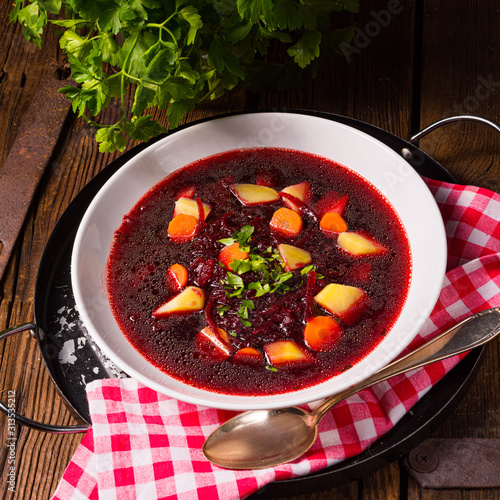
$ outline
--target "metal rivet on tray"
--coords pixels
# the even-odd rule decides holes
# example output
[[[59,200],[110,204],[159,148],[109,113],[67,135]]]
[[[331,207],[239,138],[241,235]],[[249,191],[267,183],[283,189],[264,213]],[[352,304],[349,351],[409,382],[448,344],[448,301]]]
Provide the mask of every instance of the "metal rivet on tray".
[[[406,148],[403,148],[401,151],[401,153],[404,159],[408,160],[408,161],[412,159],[413,156],[410,150]]]
[[[427,446],[420,446],[411,451],[408,457],[409,464],[415,471],[423,473],[429,473],[437,469],[439,462],[439,457],[437,453]]]

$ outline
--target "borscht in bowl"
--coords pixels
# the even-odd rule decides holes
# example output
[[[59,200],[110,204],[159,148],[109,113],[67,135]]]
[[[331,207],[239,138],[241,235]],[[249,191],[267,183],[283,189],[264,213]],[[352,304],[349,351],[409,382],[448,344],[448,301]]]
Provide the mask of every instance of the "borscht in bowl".
[[[117,323],[133,346],[154,366],[181,381],[209,391],[258,396],[299,390],[326,380],[350,368],[376,347],[393,325],[406,300],[411,274],[411,258],[408,240],[399,217],[380,192],[356,174],[330,160],[293,150],[263,148],[231,151],[200,160],[173,173],[147,193],[125,217],[115,235],[108,263],[108,294]]]
[[[443,228],[435,203],[418,176],[396,154],[362,133],[327,120],[297,115],[287,116],[290,137],[277,131],[270,145],[257,138],[248,139],[249,127],[269,123],[272,113],[229,117],[195,125],[176,133],[145,149],[115,174],[92,203],[78,231],[72,263],[72,275],[75,297],[82,319],[100,348],[127,373],[154,389],[189,402],[230,409],[270,408],[310,402],[337,392],[370,375],[397,356],[419,330],[436,301],[444,271],[446,248]],[[327,147],[314,145],[319,138],[308,139],[308,121],[342,140],[342,136],[350,139]],[[415,185],[425,212],[418,216],[408,203],[415,199]],[[365,173],[379,163],[385,168],[373,177]],[[436,219],[424,224],[418,219],[426,214]],[[396,174],[403,179],[391,194]],[[369,153],[371,165],[360,169]],[[426,226],[430,240],[424,241]]]

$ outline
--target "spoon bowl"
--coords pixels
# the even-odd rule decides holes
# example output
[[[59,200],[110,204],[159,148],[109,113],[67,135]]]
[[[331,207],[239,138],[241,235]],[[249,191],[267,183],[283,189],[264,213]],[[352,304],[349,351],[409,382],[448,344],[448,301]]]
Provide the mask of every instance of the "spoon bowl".
[[[297,407],[293,407],[285,409],[265,410],[256,410],[243,413],[231,419],[213,433],[206,442],[203,449],[206,458],[220,466],[233,469],[259,469],[290,461],[300,456],[314,444],[318,434],[318,427],[316,423],[316,415]]]
[[[207,439],[203,447],[203,453],[208,460],[219,466],[232,469],[261,469],[278,465],[297,459],[307,451],[315,442],[318,434],[318,424],[325,414],[336,404],[358,391],[397,375],[446,358],[468,351],[489,341],[500,333],[500,308],[493,308],[478,313],[466,319],[428,343],[407,355],[390,364],[367,379],[327,399],[315,410],[311,412],[295,407],[280,409],[250,411],[237,415],[215,430]]]

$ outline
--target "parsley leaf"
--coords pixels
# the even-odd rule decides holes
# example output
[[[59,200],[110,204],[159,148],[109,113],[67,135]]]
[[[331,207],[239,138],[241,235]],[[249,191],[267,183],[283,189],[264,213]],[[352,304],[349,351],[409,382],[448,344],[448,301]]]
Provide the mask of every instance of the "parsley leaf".
[[[227,290],[225,294],[229,297],[234,297],[238,296],[242,294],[244,290],[244,283],[242,278],[234,273],[228,272],[225,280],[224,281]]]
[[[321,32],[314,30],[316,31],[306,31],[296,43],[288,49],[288,53],[301,68],[305,68],[312,60],[319,56],[320,52]]]
[[[110,152],[116,150],[120,151],[124,151],[127,145],[127,139],[123,134],[121,129],[117,127],[108,127],[106,128],[101,128],[97,131],[96,138],[97,142],[100,143],[99,148],[99,152]]]
[[[286,273],[282,273],[277,276],[271,289],[271,293],[273,293],[279,290],[282,294],[290,289],[288,285],[285,285],[285,282],[289,280],[293,277],[293,273],[292,272],[288,272]]]
[[[240,275],[252,270],[252,265],[250,260],[249,259],[245,259],[243,260],[233,260],[229,265],[229,267]]]
[[[233,53],[231,44],[218,35],[216,33],[208,50],[208,61],[220,74],[226,69],[231,73],[243,80],[245,75],[243,70],[237,58]]]
[[[272,14],[273,4],[272,0],[237,0],[237,5],[238,11],[242,18],[250,20],[254,24],[258,23],[259,19],[272,19]]]
[[[271,288],[268,282],[264,285],[259,281],[256,282],[253,282],[248,285],[248,289],[253,290],[255,290],[255,297],[257,298],[271,291]]]
[[[238,310],[238,314],[240,318],[240,320],[244,326],[248,327],[252,326],[250,321],[248,321],[249,314],[249,310],[255,309],[254,301],[250,300],[242,300],[240,306]]]
[[[230,308],[230,306],[219,304],[218,304],[216,308],[217,312],[221,318],[222,317],[223,317],[226,311],[227,312]]]
[[[236,287],[242,287],[244,286],[243,279],[240,277],[234,274],[235,273],[228,272],[227,275],[226,282],[229,286]]]
[[[193,6],[190,5],[185,7],[179,11],[179,15],[185,20],[189,23],[189,30],[187,36],[186,43],[189,45],[194,44],[197,32],[197,31],[203,27],[203,22],[199,14],[197,9]]]
[[[233,236],[234,239],[240,244],[240,248],[242,248],[242,249],[247,246],[255,230],[254,226],[248,225],[247,225],[242,227],[240,231],[236,232]]]
[[[301,269],[300,273],[304,275],[306,275],[311,271],[316,271],[316,266],[313,264],[306,266],[305,267]],[[321,274],[317,273],[316,276],[317,279],[324,279],[324,276]]]

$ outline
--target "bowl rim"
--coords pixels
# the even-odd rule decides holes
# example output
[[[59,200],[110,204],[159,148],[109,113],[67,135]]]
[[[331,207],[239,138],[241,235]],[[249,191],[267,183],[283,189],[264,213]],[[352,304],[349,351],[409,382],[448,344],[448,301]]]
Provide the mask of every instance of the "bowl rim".
[[[345,131],[364,144],[373,146],[383,152],[383,157],[395,160],[390,173],[401,178],[404,184],[409,182],[422,198],[432,224],[431,232],[434,242],[430,276],[435,277],[426,289],[426,299],[418,303],[420,308],[410,320],[411,330],[399,339],[390,343],[385,350],[381,348],[385,340],[374,350],[379,352],[379,359],[368,356],[354,366],[364,365],[363,374],[359,373],[335,387],[330,387],[332,379],[303,390],[272,396],[232,396],[196,389],[174,380],[173,388],[160,381],[165,378],[173,380],[141,357],[146,364],[161,375],[152,377],[150,369],[144,372],[144,365],[140,363],[136,366],[125,360],[115,350],[107,337],[116,333],[101,330],[95,323],[95,316],[104,305],[91,301],[80,280],[85,255],[83,251],[89,232],[96,221],[97,209],[106,205],[106,198],[110,191],[116,191],[123,183],[123,179],[135,179],[137,165],[148,161],[148,157],[167,152],[171,156],[178,145],[193,138],[193,134],[207,133],[207,127],[213,129],[214,125],[224,123],[223,130],[231,130],[236,120],[244,128],[250,125],[268,123],[274,119],[283,119],[283,112],[246,113],[233,114],[195,123],[155,142],[133,157],[108,180],[92,201],[84,215],[77,232],[71,258],[71,278],[75,300],[84,325],[101,350],[122,370],[140,382],[166,395],[191,403],[223,409],[239,410],[265,408],[275,408],[312,402],[342,390],[375,372],[394,358],[407,346],[427,319],[438,298],[442,283],[436,276],[444,277],[446,262],[446,237],[443,222],[435,201],[424,182],[409,164],[395,152],[377,139],[348,125],[329,120],[325,117],[296,113],[286,115],[287,125],[302,127],[310,120],[322,125]],[[246,145],[240,141],[239,146],[260,147],[266,145],[248,141],[245,136]],[[97,277],[95,283],[102,288],[103,284],[103,275]],[[167,175],[164,171],[160,171],[158,181]],[[130,209],[137,202],[137,198],[130,201]],[[415,272],[411,278],[413,285]]]

